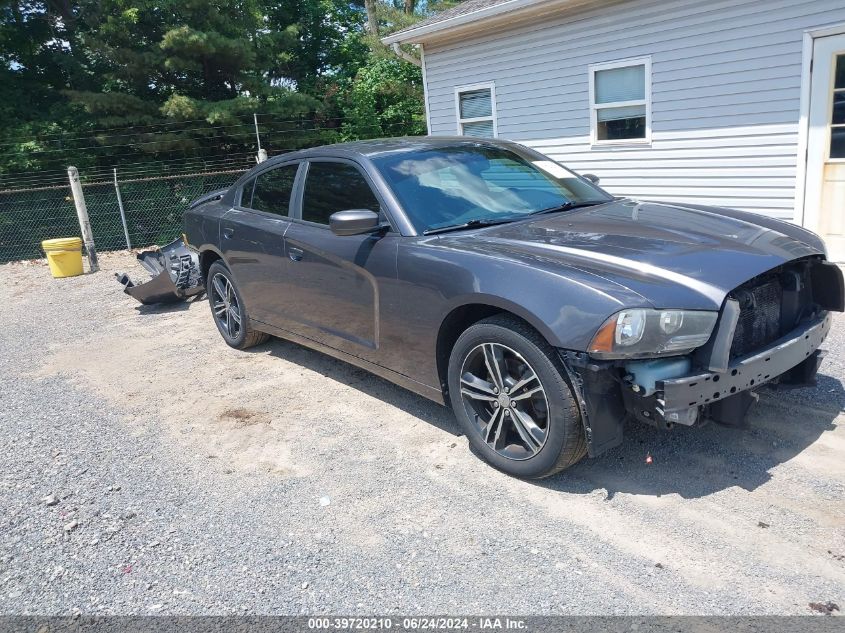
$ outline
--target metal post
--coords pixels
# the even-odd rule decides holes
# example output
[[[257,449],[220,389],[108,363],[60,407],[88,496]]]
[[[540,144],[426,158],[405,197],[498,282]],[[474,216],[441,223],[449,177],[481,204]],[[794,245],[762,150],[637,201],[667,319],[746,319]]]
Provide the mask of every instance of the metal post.
[[[117,176],[117,169],[114,167],[114,184],[122,223],[126,242],[128,251],[132,248],[123,204]]]
[[[259,131],[258,124],[257,115],[258,114],[254,113],[254,123],[256,135],[257,143],[257,155],[256,159],[258,163],[264,162],[267,158],[267,151],[261,148],[261,144]]]
[[[259,153],[261,150],[261,146],[260,137],[257,118],[257,113],[254,113],[254,123],[257,141],[257,146]]]
[[[68,169],[68,173],[71,189],[83,239],[89,262],[89,272],[95,272],[99,270],[98,260],[86,204],[85,202],[77,168],[71,165]]]

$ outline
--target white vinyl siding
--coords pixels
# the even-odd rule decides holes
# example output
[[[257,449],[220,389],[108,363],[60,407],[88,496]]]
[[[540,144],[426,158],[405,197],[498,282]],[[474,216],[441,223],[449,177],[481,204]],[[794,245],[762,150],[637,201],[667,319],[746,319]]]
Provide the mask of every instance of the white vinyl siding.
[[[495,82],[497,136],[529,144],[577,171],[599,175],[602,185],[614,194],[740,208],[783,218],[793,218],[796,176],[803,31],[823,25],[845,22],[845,4],[840,0],[721,0],[705,3],[695,0],[629,0],[571,12],[545,15],[541,21],[519,23],[504,30],[488,29],[447,43],[425,42],[426,73],[432,134],[454,134],[458,126],[454,88],[481,82]],[[651,71],[645,79],[651,90],[651,144],[593,144],[591,136],[590,65],[637,58],[650,58]]]

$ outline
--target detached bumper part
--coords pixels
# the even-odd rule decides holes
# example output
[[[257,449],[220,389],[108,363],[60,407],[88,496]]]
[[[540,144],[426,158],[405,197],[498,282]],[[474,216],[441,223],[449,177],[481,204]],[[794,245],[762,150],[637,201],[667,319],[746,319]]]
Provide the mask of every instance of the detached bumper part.
[[[136,285],[126,273],[116,273],[115,276],[124,287],[124,292],[145,305],[176,302],[201,293],[205,290],[200,273],[198,256],[186,246],[182,239],[178,238],[165,246],[142,252],[137,255],[138,261],[153,277],[149,282]]]

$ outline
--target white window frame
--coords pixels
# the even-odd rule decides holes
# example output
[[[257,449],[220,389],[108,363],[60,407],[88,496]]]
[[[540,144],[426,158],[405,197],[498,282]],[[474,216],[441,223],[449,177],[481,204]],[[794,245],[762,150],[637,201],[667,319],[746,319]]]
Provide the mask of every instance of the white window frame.
[[[651,90],[652,86],[651,63],[651,56],[643,56],[588,65],[589,100],[590,112],[591,146],[636,145],[650,145],[652,141],[652,114],[651,107],[652,99]],[[644,65],[645,99],[603,104],[595,104],[595,75],[597,71],[635,66]],[[597,114],[599,109],[633,106],[640,106],[645,105],[646,115],[646,123],[645,138],[639,139],[629,139],[599,140],[597,135],[598,125]]]
[[[454,89],[457,125],[457,134],[463,136],[463,124],[470,123],[492,121],[493,125],[493,134],[494,138],[498,138],[497,114],[495,82],[485,82],[476,84],[457,86]],[[461,119],[460,96],[462,93],[475,91],[489,89],[491,97],[491,116],[479,117]]]

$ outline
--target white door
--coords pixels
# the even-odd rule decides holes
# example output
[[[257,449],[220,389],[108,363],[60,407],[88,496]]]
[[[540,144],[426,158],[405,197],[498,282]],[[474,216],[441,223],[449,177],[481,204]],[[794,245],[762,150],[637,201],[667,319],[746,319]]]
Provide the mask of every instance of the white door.
[[[814,44],[809,123],[806,196],[805,201],[805,225],[820,234],[826,241],[830,260],[845,262],[845,34],[814,39]]]

